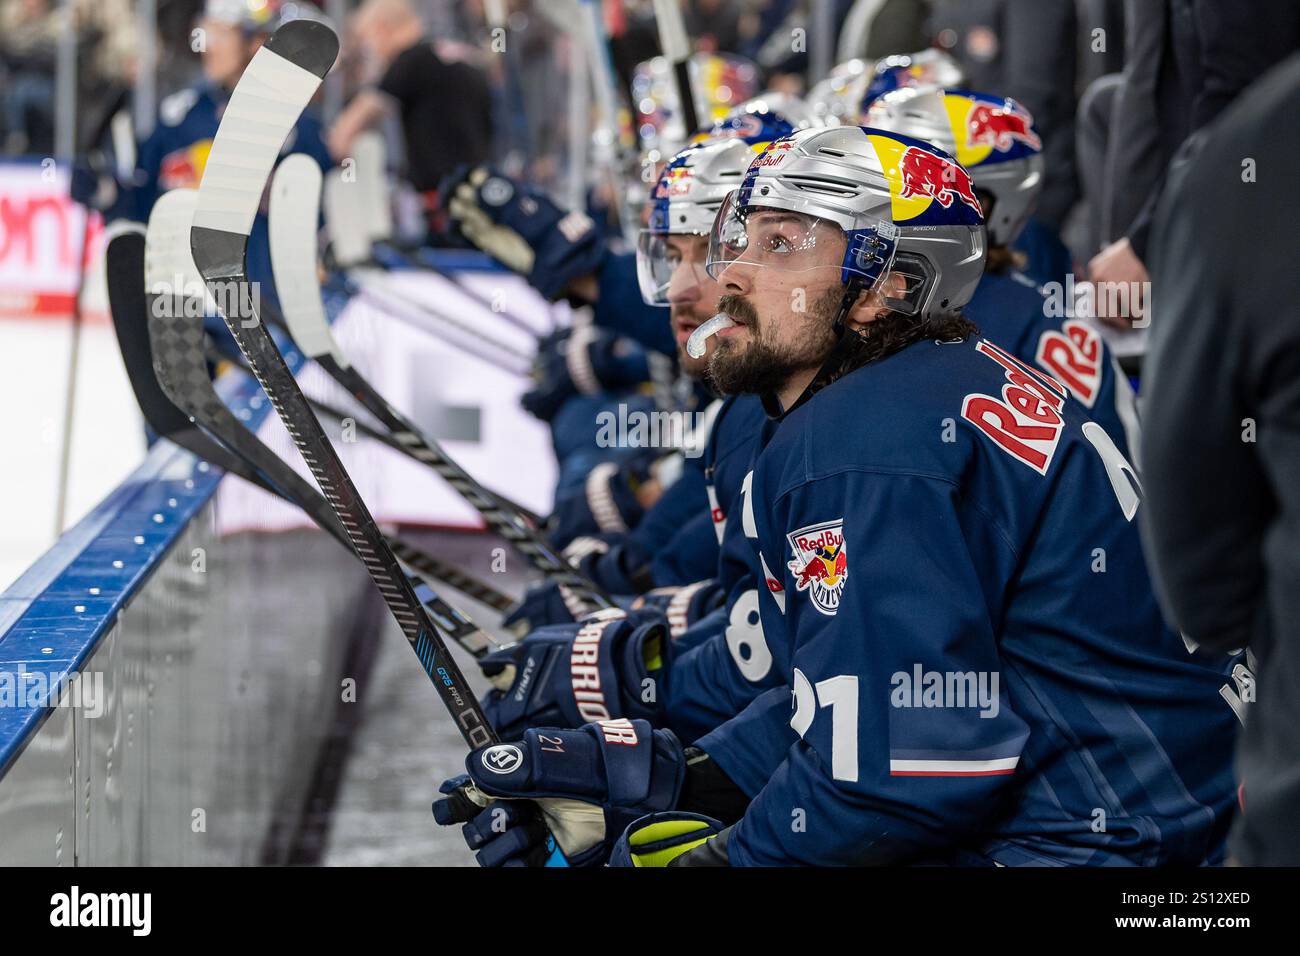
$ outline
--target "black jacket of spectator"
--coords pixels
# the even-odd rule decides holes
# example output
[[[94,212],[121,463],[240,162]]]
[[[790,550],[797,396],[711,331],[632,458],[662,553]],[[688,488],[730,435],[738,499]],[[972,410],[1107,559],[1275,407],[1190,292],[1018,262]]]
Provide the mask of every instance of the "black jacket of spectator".
[[[1137,255],[1145,260],[1151,223],[1169,162],[1189,135],[1212,121],[1245,87],[1300,46],[1300,3],[1288,0],[1129,0],[1126,10],[1126,54],[1125,83],[1119,93],[1112,122],[1107,179],[1112,185],[1109,210],[1103,214],[1103,235],[1112,240],[1126,235]]]
[[[484,71],[464,61],[448,62],[439,57],[432,43],[425,40],[400,53],[389,67],[379,84],[379,89],[398,101],[406,145],[407,176],[417,190],[423,192],[435,190],[441,180],[462,164],[477,165],[490,159],[492,140],[491,92]]]
[[[1300,153],[1300,53],[1270,73],[1197,138],[1198,155],[1173,171],[1156,217],[1150,248],[1153,308],[1150,349],[1144,371],[1142,460],[1146,499],[1139,510],[1156,587],[1170,620],[1205,651],[1222,652],[1249,646],[1258,662],[1256,702],[1245,705],[1246,726],[1238,760],[1245,810],[1233,834],[1232,853],[1247,865],[1300,865],[1300,272],[1295,263],[1300,200],[1295,183]]]

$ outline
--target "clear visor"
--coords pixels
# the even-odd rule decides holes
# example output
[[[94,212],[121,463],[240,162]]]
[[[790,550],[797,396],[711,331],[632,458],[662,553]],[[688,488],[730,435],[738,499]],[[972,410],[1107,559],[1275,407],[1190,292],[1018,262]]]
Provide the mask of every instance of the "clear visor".
[[[709,275],[717,279],[734,264],[796,272],[832,268],[841,269],[841,281],[847,282],[851,276],[860,277],[867,289],[873,289],[892,264],[898,231],[891,223],[875,222],[858,229],[846,230],[837,223],[807,213],[760,206],[740,207],[738,190],[730,193],[720,209],[711,233],[706,267]]]
[[[637,252],[637,274],[642,298],[649,305],[665,306],[689,298],[698,287],[710,281],[705,267],[707,246],[702,235],[686,234],[669,234],[642,229],[638,237]]]

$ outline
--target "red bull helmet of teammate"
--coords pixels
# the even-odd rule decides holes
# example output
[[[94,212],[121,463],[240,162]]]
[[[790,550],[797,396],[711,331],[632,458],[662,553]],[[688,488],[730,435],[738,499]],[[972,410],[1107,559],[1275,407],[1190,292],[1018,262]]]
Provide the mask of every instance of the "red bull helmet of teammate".
[[[807,101],[822,125],[841,125],[854,123],[861,111],[863,97],[872,77],[872,70],[869,62],[861,59],[851,59],[835,66],[825,78],[813,86],[807,95]]]
[[[859,103],[859,111],[864,110],[877,98],[895,89],[936,86],[950,88],[960,87],[964,80],[964,75],[957,61],[949,54],[935,47],[913,53],[887,56],[876,62],[863,96]]]
[[[1028,111],[1015,100],[986,93],[930,87],[898,89],[875,100],[863,116],[864,124],[929,141],[954,156],[970,173],[983,202],[989,239],[995,245],[1009,245],[1017,237],[1033,210],[1042,187],[1044,164],[1041,141]]]
[[[727,114],[723,121],[740,121],[746,116],[763,116],[770,114],[777,116],[791,124],[794,130],[830,125],[824,118],[818,115],[807,101],[792,94],[769,90],[752,99],[742,103]]]
[[[818,245],[845,237],[840,282],[875,289],[887,273],[904,280],[902,289],[892,288],[886,302],[895,311],[926,317],[951,311],[967,304],[984,270],[985,250],[981,209],[968,175],[950,155],[922,140],[862,126],[803,130],[770,144],[750,165],[741,187],[727,197],[712,229],[707,270],[716,278],[737,259],[756,266],[798,271],[826,261],[812,253]],[[768,216],[771,210],[794,215]]]
[[[787,135],[799,127],[782,113],[755,109],[742,109],[715,124],[709,134],[676,154],[664,167],[651,191],[646,226],[638,236],[637,267],[641,295],[648,305],[669,305],[669,288],[678,268],[665,237],[672,235],[708,236],[726,195],[740,186],[751,161],[771,142]]]
[[[834,67],[827,76],[810,90],[806,98],[814,113],[823,119],[826,125],[856,125],[864,111],[874,99],[885,93],[896,89],[923,86],[960,87],[964,78],[960,67],[950,55],[936,48],[913,53],[887,56],[873,63],[860,59],[849,60]]]

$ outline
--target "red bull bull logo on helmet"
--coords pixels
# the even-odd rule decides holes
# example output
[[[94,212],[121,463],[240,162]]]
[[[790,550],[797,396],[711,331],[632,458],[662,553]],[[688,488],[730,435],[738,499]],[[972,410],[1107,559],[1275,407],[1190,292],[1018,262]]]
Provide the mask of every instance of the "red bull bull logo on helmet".
[[[159,176],[159,187],[164,191],[180,188],[197,188],[201,181],[213,140],[207,139],[191,144],[167,154],[161,161]]]
[[[841,518],[804,527],[786,535],[794,556],[787,566],[794,578],[797,592],[808,591],[813,605],[819,612],[831,616],[837,614],[847,577],[847,558]]]
[[[982,216],[982,210],[968,174],[957,164],[937,154],[912,145],[904,151],[898,168],[901,185],[900,198],[905,199],[921,196],[929,196],[946,209],[956,201],[960,201]]]
[[[1041,140],[1032,130],[1033,118],[1028,112],[1006,104],[1002,105],[984,102],[974,102],[965,120],[967,147],[988,146],[999,152],[1007,152],[1017,142],[1023,143],[1035,150],[1042,150]]]
[[[694,169],[688,166],[676,166],[666,169],[658,182],[654,197],[657,199],[681,196],[689,193],[694,176]]]
[[[791,141],[784,139],[770,142],[762,153],[754,160],[749,168],[750,172],[766,167],[776,166],[783,162],[795,144]]]

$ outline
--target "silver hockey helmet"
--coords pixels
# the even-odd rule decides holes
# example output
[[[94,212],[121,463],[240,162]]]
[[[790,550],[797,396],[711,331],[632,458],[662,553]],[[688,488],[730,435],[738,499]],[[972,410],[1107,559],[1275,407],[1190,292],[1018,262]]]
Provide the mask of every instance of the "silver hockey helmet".
[[[964,75],[957,61],[949,54],[936,48],[929,48],[915,53],[887,56],[877,61],[858,106],[859,113],[864,110],[879,97],[893,90],[925,86],[958,87],[964,82]]]
[[[796,127],[780,113],[740,110],[716,124],[708,135],[679,152],[663,167],[650,194],[646,226],[639,235],[637,250],[638,281],[644,302],[653,305],[668,305],[669,288],[679,264],[667,236],[688,234],[707,238],[726,195],[740,186],[749,164],[769,143],[794,131]]]
[[[984,209],[989,240],[996,245],[1009,245],[1023,228],[1036,203],[1043,184],[1042,144],[1028,111],[1013,99],[977,92],[936,88],[903,88],[884,94],[869,107],[862,121],[868,125],[932,142],[954,156],[970,173],[978,193],[985,194]]]
[[[826,266],[825,256],[815,251],[830,242],[844,249],[839,272],[849,305],[860,289],[877,288],[887,274],[904,280],[901,287],[889,287],[885,300],[890,309],[926,318],[952,310],[968,302],[984,270],[983,216],[969,176],[948,153],[922,140],[877,129],[845,126],[801,131],[772,143],[752,162],[739,189],[727,197],[712,230],[707,270],[716,279],[733,263],[797,271]]]

